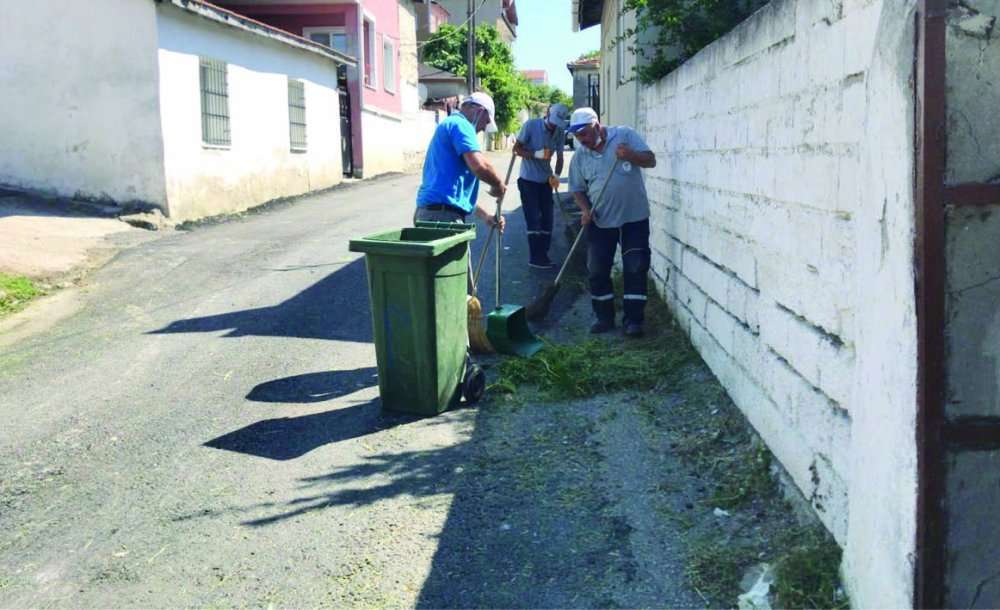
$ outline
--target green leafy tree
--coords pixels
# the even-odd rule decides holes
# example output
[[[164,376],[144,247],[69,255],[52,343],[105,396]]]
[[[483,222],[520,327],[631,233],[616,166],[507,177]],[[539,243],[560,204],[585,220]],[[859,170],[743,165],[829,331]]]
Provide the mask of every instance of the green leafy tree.
[[[765,4],[769,0],[625,0],[625,11],[634,11],[636,16],[636,27],[625,32],[615,44],[630,44],[628,49],[639,54],[643,59],[636,67],[635,76],[643,83],[651,83],[666,75],[706,46],[727,33]]]
[[[493,97],[496,107],[496,121],[500,131],[508,133],[518,130],[517,113],[528,106],[530,90],[528,84],[515,68],[512,50],[502,40],[496,28],[490,25],[481,25],[476,28],[476,73],[482,88]],[[425,43],[423,61],[428,64],[464,77],[468,74],[467,40],[468,26],[458,27],[446,23]]]
[[[528,112],[534,116],[544,116],[547,109],[551,104],[561,103],[572,109],[573,103],[572,98],[567,94],[557,87],[543,84],[536,84],[525,81],[528,91]]]
[[[599,58],[601,54],[600,49],[596,49],[582,54],[577,58],[578,61],[588,59]]]

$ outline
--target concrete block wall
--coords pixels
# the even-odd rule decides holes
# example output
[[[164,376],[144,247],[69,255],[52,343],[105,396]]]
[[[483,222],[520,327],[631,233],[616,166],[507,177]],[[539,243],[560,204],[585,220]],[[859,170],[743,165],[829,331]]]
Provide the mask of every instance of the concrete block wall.
[[[1000,278],[1000,197],[981,206],[946,207],[945,226],[946,290],[946,392],[945,415],[949,422],[977,422],[996,425],[1000,412]],[[1000,96],[996,75],[1000,69],[1000,42],[994,29],[1000,16],[1000,0],[950,1],[946,26],[948,142],[946,181],[950,184],[1000,182],[1000,125],[995,118]],[[1000,450],[995,443],[981,446],[953,446],[946,448],[944,508],[947,522],[942,524],[947,548],[944,577],[945,607],[987,608],[1000,606],[1000,585],[996,544],[1000,529],[995,515],[1000,503]]]
[[[913,289],[913,106],[914,0],[775,0],[659,82],[639,90],[637,126],[659,159],[657,167],[644,173],[651,204],[653,275],[662,293],[701,354],[845,551],[845,570],[855,603],[862,607],[904,607],[912,603],[916,492],[915,413],[916,334]]]

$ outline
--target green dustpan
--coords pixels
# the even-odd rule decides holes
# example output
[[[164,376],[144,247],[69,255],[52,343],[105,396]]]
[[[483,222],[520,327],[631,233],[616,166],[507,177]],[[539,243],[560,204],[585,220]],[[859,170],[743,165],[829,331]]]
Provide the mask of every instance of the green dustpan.
[[[544,344],[530,331],[525,310],[522,306],[501,304],[500,291],[502,236],[498,231],[496,243],[495,272],[496,287],[495,292],[496,307],[487,317],[486,337],[498,353],[528,358],[532,356],[542,348]],[[502,197],[497,200],[495,220],[499,224],[502,202]],[[513,165],[513,159],[508,172],[508,179]]]
[[[525,358],[529,358],[539,351],[544,345],[530,330],[527,321],[525,309],[517,305],[501,305],[492,311],[487,317],[487,327],[486,334],[490,342],[498,353],[513,355]]]

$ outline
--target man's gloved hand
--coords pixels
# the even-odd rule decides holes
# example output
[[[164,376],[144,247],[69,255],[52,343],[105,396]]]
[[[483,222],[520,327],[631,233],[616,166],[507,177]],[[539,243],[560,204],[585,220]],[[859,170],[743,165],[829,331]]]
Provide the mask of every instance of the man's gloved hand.
[[[559,178],[554,175],[548,176],[548,184],[554,191],[558,191],[560,184]]]
[[[534,152],[534,158],[542,160],[550,160],[552,156],[553,151],[547,148],[543,148]]]

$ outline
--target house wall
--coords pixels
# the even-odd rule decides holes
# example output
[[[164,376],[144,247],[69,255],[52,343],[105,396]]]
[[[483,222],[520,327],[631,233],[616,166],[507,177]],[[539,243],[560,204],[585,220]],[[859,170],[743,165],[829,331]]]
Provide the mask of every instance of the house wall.
[[[699,351],[845,551],[843,570],[856,607],[911,607],[913,598],[916,515],[916,339],[913,254],[914,210],[913,196],[915,0],[828,2],[775,1],[654,85],[639,91],[637,123],[659,160],[656,168],[645,172],[652,208],[653,275],[659,288]],[[620,90],[608,96],[610,123],[626,122],[630,98]]]
[[[477,10],[476,25],[490,24],[497,28],[502,40],[511,45],[516,38],[516,26],[509,24],[503,16],[503,0],[486,0],[485,4]],[[440,4],[448,13],[448,21],[454,25],[463,25],[468,20],[468,5],[467,0],[440,0]],[[481,0],[476,0],[476,5],[481,4]]]
[[[631,79],[636,61],[636,56],[629,52],[619,53],[621,45],[615,44],[619,34],[618,15],[622,15],[622,31],[636,27],[635,12],[624,12],[624,0],[604,0],[601,33],[601,105],[600,116],[602,124],[636,126],[638,102],[638,84]]]
[[[351,99],[352,155],[355,172],[359,173],[364,164],[364,140],[362,132],[362,76],[361,64],[363,56],[358,28],[358,4],[354,2],[320,3],[311,1],[303,2],[293,2],[289,0],[257,0],[252,2],[228,3],[221,5],[230,10],[245,15],[286,31],[297,36],[303,36],[305,28],[322,27],[344,27],[353,56],[358,60],[359,66],[347,68],[348,90]]]
[[[402,98],[400,87],[399,55],[400,27],[398,1],[387,2],[383,0],[363,0],[363,14],[375,20],[376,36],[375,45],[376,49],[376,75],[374,86],[363,85],[364,108],[386,114],[390,114],[398,117],[402,112]],[[389,39],[394,43],[396,72],[394,83],[394,91],[390,91],[385,88],[383,74],[386,59],[383,53],[383,39]],[[366,159],[366,166],[370,165],[370,160]],[[409,23],[411,28],[415,27],[415,23]]]
[[[19,188],[42,191],[61,196],[137,203],[165,208],[166,200],[163,170],[163,145],[160,127],[154,3],[129,0],[94,0],[83,3],[58,0],[6,3],[0,21],[0,106],[0,183]]]
[[[574,108],[578,108],[588,106],[589,87],[588,78],[589,75],[600,75],[600,68],[579,68],[571,72],[573,79],[573,100]]]
[[[299,35],[303,33],[303,28],[336,25],[342,20],[352,40],[359,66],[349,70],[349,87],[352,103],[353,156],[356,176],[369,177],[390,171],[402,171],[404,167],[404,155],[397,144],[404,135],[403,101],[406,95],[401,78],[401,52],[415,53],[415,47],[402,48],[399,4],[398,0],[362,0],[360,6],[347,3],[296,2],[288,0],[256,0],[226,6],[231,9]],[[375,20],[375,79],[371,86],[364,84],[363,74],[364,48],[362,15]],[[394,42],[396,53],[396,75],[392,92],[386,89],[383,76],[385,61],[383,54],[383,41],[386,37]]]
[[[431,35],[437,32],[441,25],[449,23],[449,13],[445,8],[436,3],[427,2],[414,3],[416,23],[416,36],[418,41],[425,41],[429,39]],[[417,57],[422,59],[423,53],[418,47]],[[405,31],[405,27],[401,25],[401,33]]]
[[[291,196],[335,185],[342,180],[336,63],[329,59],[215,23],[165,3],[157,7],[160,87],[168,211],[172,218],[180,220],[242,210],[276,198]],[[214,149],[202,145],[199,67],[199,55],[228,62],[230,124],[232,145],[227,149]],[[286,79],[291,77],[305,82],[308,152],[290,152]]]
[[[945,415],[948,422],[975,421],[996,425],[1000,412],[1000,291],[1000,198],[981,206],[946,208],[945,222],[946,294],[946,394]],[[968,0],[961,5],[950,2],[946,29],[948,138],[946,177],[948,184],[996,183],[1000,174],[1000,124],[996,120],[996,110],[1000,105],[1000,90],[995,77],[1000,71],[1000,41],[995,36],[995,25],[1000,16],[1000,0]],[[998,559],[995,542],[1000,536],[1000,527],[995,516],[1000,508],[1000,452],[995,443],[972,449],[949,448],[945,461],[945,523],[938,525],[946,531],[945,607],[1000,607],[1000,583],[996,578]]]
[[[399,0],[400,46],[400,86],[402,106],[404,140],[402,144],[403,171],[416,170],[422,166],[426,151],[436,125],[434,112],[423,110],[418,90],[419,82],[419,67],[417,59],[417,31],[418,11],[413,0]]]
[[[400,103],[401,112],[405,115],[410,114],[420,109],[421,103],[418,92],[419,78],[419,66],[417,58],[417,14],[415,3],[411,0],[398,0],[399,42],[398,50],[399,54],[398,60]]]

